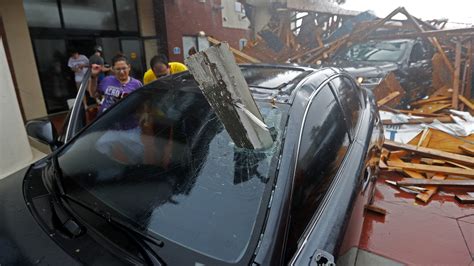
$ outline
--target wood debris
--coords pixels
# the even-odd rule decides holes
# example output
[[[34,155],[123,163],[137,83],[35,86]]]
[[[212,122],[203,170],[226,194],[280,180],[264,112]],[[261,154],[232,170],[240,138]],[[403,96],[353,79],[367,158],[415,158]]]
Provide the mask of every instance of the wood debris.
[[[368,204],[366,205],[365,206],[365,210],[370,211],[376,214],[382,215],[386,215],[387,211],[383,208],[376,206],[372,204]]]
[[[397,106],[406,93],[404,89],[401,86],[394,74],[395,73],[389,73],[373,91],[378,106],[386,106],[393,107]]]
[[[474,28],[454,29],[443,29],[446,20],[423,21],[413,16],[401,7],[394,10],[384,18],[374,18],[349,23],[353,17],[343,15],[327,14],[305,11],[304,17],[296,10],[275,12],[266,26],[258,27],[258,32],[252,31],[252,38],[242,50],[231,49],[238,63],[293,63],[313,66],[330,62],[335,54],[357,43],[363,43],[372,40],[422,39],[428,41],[430,54],[434,54],[429,63],[432,68],[422,85],[400,78],[400,73],[395,71],[368,81],[379,109],[394,114],[393,118],[382,120],[382,124],[389,128],[399,128],[424,124],[433,124],[424,130],[406,144],[386,140],[379,163],[380,169],[397,173],[402,177],[409,177],[420,182],[426,182],[423,186],[404,185],[403,188],[416,194],[416,200],[427,203],[440,191],[444,189],[444,184],[456,181],[465,184],[474,181],[474,134],[462,137],[456,136],[434,129],[432,125],[437,125],[459,121],[455,114],[451,110],[465,111],[474,115],[474,101],[471,94],[473,68],[473,44]],[[217,44],[218,40],[210,38],[210,43]],[[406,20],[393,18],[401,14]],[[378,212],[369,205],[365,209]],[[346,32],[343,26],[351,25]]]
[[[426,129],[406,144],[385,140],[380,163],[379,164],[383,170],[400,173],[400,177],[410,177],[404,178],[400,181],[386,180],[385,182],[406,191],[416,194],[415,199],[421,201],[427,204],[433,196],[445,187],[452,187],[465,188],[474,186],[474,154],[469,154],[466,150],[474,150],[474,134],[467,137],[456,137],[434,129]],[[426,190],[419,190],[420,186]]]
[[[457,195],[455,196],[456,200],[457,200],[461,203],[466,204],[474,204],[474,197],[467,195]]]
[[[404,186],[414,186],[412,185],[421,186],[465,186],[474,187],[474,180],[441,180],[419,179],[409,178],[405,178],[400,181],[397,182],[397,185]]]
[[[422,155],[430,156],[434,158],[440,158],[466,164],[467,165],[474,165],[474,157],[461,155],[453,153],[441,151],[435,149],[422,147],[418,147],[413,145],[394,142],[394,141],[387,140],[383,143],[385,147],[391,149],[401,149],[413,152]],[[431,132],[429,129],[427,132]],[[441,160],[437,162],[442,162]],[[427,160],[429,159],[425,159],[425,161]]]

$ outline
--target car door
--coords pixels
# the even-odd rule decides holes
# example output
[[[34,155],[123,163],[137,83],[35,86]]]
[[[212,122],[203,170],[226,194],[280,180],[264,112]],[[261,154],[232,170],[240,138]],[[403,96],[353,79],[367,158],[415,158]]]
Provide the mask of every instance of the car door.
[[[311,102],[301,138],[300,150],[295,178],[293,207],[299,204],[307,205],[309,201],[301,203],[297,197],[302,193],[297,190],[302,190],[307,198],[318,197],[317,204],[305,209],[307,213],[302,221],[298,231],[292,230],[297,233],[301,232],[301,227],[305,227],[301,234],[296,234],[298,247],[290,262],[291,265],[303,265],[333,262],[338,253],[355,200],[363,188],[368,189],[367,185],[370,175],[365,175],[365,167],[368,163],[367,149],[372,133],[372,128],[369,124],[372,116],[370,104],[363,104],[366,99],[362,91],[350,78],[340,75],[333,78],[329,86],[325,86]],[[292,220],[297,217],[297,212],[301,207],[292,209]],[[292,228],[297,222],[293,221],[290,226],[290,237]],[[314,183],[318,178],[325,181],[318,183]],[[305,171],[306,168],[321,170]],[[335,128],[328,131],[324,127]],[[318,147],[313,152],[312,147]],[[308,156],[314,161],[307,160]],[[302,173],[303,177],[297,176]]]
[[[25,126],[28,135],[32,140],[36,148],[45,153],[49,153],[55,150],[73,138],[80,130],[86,126],[86,111],[82,102],[82,100],[86,94],[89,81],[90,73],[88,70],[82,81],[73,105],[66,115],[62,114],[48,116],[28,121]],[[61,127],[61,122],[62,124],[62,130]]]
[[[60,142],[64,143],[68,142],[71,138],[77,134],[80,130],[86,126],[86,111],[82,100],[85,96],[89,84],[90,76],[90,70],[88,70],[85,75],[81,83],[73,105],[67,115],[63,125],[63,131],[62,129],[63,134],[59,136]]]
[[[382,146],[382,141],[383,137],[382,132],[382,124],[379,118],[375,101],[368,90],[361,89],[357,89],[357,85],[353,84],[352,80],[342,76],[332,80],[331,84],[333,88],[337,93],[345,113],[349,118],[350,126],[354,141],[363,144],[364,148],[362,149],[364,161],[362,173],[358,178],[358,182],[355,199],[353,201],[352,213],[348,221],[348,227],[338,253],[343,256],[350,248],[358,246],[363,226],[365,206],[371,203],[372,198],[375,187],[375,177],[378,172],[378,163]],[[358,98],[358,102],[353,100]]]
[[[315,213],[320,208],[324,205],[323,201],[336,177],[339,168],[348,149],[350,143],[350,139],[342,109],[340,107],[329,85],[325,85],[319,91],[313,99],[308,105],[299,143],[296,169],[295,173],[291,205],[291,214],[287,254],[287,258],[292,256],[296,251],[296,247],[300,245],[306,231],[310,226]]]

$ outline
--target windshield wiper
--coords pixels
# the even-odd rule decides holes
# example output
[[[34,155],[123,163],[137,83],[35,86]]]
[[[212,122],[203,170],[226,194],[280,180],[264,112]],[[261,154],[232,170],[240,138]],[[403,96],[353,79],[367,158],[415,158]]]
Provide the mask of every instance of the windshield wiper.
[[[65,193],[64,197],[67,199],[72,201],[105,220],[105,221],[124,233],[139,247],[140,252],[145,259],[148,265],[164,265],[161,259],[156,253],[152,247],[146,243],[150,243],[157,247],[163,247],[164,245],[163,241],[151,237],[143,233],[136,229],[128,223],[117,217],[111,215],[107,212],[99,211],[83,201],[69,195]]]
[[[62,196],[64,195],[64,191],[59,177],[60,175],[57,159],[54,156],[43,172],[43,181],[48,190],[51,194],[51,200],[50,202],[52,211],[54,215],[55,221],[54,219],[55,227],[57,227],[67,235],[72,238],[77,237],[81,235],[83,231],[82,227],[74,218],[71,214],[71,210],[67,205],[62,202]]]
[[[163,265],[163,264],[160,258],[146,242],[151,243],[158,247],[163,247],[163,241],[153,238],[137,230],[126,222],[105,212],[99,211],[92,207],[88,204],[65,193],[61,180],[62,176],[62,173],[56,156],[53,156],[45,180],[44,179],[46,185],[52,193],[53,201],[52,199],[53,209],[63,228],[65,229],[74,237],[81,235],[83,231],[82,226],[79,225],[70,213],[73,213],[66,200],[72,201],[98,216],[102,218],[108,223],[117,228],[128,236],[139,248],[140,252],[145,259],[148,265]]]

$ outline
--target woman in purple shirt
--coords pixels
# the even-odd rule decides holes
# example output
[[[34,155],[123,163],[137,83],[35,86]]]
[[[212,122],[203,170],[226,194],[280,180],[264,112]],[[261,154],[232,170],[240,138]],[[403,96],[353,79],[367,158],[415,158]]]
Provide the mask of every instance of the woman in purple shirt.
[[[121,163],[128,164],[135,164],[143,161],[143,155],[145,151],[141,137],[142,133],[142,129],[140,125],[140,121],[143,114],[136,113],[123,118],[125,122],[121,123],[122,127],[106,131],[97,141],[95,145],[100,152]],[[99,115],[129,94],[142,86],[141,82],[129,76],[130,66],[126,57],[121,55],[116,55],[112,60],[112,69],[115,74],[112,76],[107,76],[98,83],[98,76],[101,72],[101,66],[93,64],[91,68],[91,80],[89,88],[90,95],[95,96],[103,95],[102,103],[99,108]]]
[[[105,77],[98,85],[98,76],[101,72],[101,66],[93,64],[91,70],[91,80],[89,90],[90,95],[97,97],[100,93],[103,97],[102,103],[99,108],[99,114],[100,114],[110,107],[135,90],[143,86],[140,81],[129,76],[130,69],[130,65],[127,58],[122,55],[117,55],[112,60],[112,69],[115,75]]]

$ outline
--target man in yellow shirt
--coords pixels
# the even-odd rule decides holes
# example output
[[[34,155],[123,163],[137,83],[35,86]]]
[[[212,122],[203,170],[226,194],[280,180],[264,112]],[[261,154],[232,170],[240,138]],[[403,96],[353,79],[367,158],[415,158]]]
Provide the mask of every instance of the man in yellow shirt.
[[[168,62],[168,59],[163,55],[153,57],[150,61],[150,66],[151,68],[146,71],[143,78],[144,85],[145,85],[163,76],[167,76],[167,75],[179,73],[187,70],[187,68],[184,64],[177,62]]]

